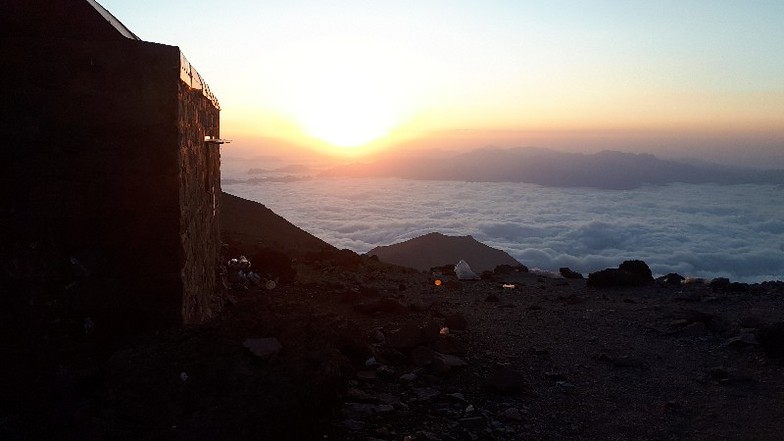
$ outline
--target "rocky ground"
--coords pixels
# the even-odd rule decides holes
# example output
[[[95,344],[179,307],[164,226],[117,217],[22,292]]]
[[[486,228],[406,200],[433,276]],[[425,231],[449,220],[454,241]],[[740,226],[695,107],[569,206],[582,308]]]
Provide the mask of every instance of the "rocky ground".
[[[782,322],[782,284],[772,284],[743,292],[717,292],[703,284],[673,286],[664,284],[632,289],[588,289],[584,280],[569,280],[524,273],[496,274],[484,281],[449,281],[437,287],[429,275],[387,272],[384,278],[369,272],[328,282],[319,271],[310,283],[305,276],[283,295],[291,301],[323,298],[323,311],[350,319],[368,335],[373,356],[353,361],[355,370],[341,396],[342,406],[325,432],[335,439],[426,439],[430,440],[533,439],[679,440],[684,439],[780,439],[784,412],[784,368],[775,351],[782,349],[780,336],[770,324]]]
[[[262,252],[241,241],[226,251],[233,255],[245,251],[266,279],[277,279],[275,285],[227,282],[227,304],[220,318],[208,324],[117,340],[112,337],[110,324],[85,320],[69,311],[66,303],[43,290],[32,298],[22,291],[1,296],[0,439],[159,440],[243,439],[434,440],[780,440],[784,424],[784,282],[759,285],[654,284],[633,288],[592,288],[584,280],[549,277],[504,268],[475,282],[393,266],[343,251],[297,252],[292,266],[282,256],[290,250],[276,248]]]

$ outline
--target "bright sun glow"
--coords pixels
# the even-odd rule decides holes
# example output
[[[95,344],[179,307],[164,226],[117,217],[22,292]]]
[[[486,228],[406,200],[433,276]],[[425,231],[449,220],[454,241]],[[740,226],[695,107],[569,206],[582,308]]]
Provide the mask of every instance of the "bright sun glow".
[[[308,62],[300,64],[298,71],[290,77],[288,96],[288,114],[306,135],[343,150],[356,149],[383,139],[402,123],[410,103],[406,103],[405,81],[396,75],[393,61],[376,53],[355,47],[345,51],[325,50]]]
[[[303,103],[304,105],[299,114],[300,123],[307,134],[338,147],[351,148],[358,147],[383,137],[398,123],[398,116],[394,114],[394,107],[391,98],[381,85],[365,74],[348,69],[344,70],[335,69],[327,72],[322,72],[313,83],[313,87]]]

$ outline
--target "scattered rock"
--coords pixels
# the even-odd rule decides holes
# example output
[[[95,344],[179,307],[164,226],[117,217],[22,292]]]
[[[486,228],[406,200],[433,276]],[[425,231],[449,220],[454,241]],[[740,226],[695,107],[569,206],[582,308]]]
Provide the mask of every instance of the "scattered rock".
[[[425,387],[421,388],[414,388],[413,391],[416,396],[416,401],[424,402],[429,401],[438,396],[442,394],[440,391],[434,388],[430,387]]]
[[[562,267],[558,270],[561,275],[561,276],[567,279],[582,279],[584,278],[582,274],[574,271],[567,267]]]
[[[655,280],[658,282],[668,285],[674,286],[678,286],[682,285],[686,278],[676,273],[670,273],[660,277]]]
[[[714,293],[746,293],[752,291],[751,285],[744,283],[736,282],[732,282],[727,278],[720,277],[722,278],[716,278],[710,281],[708,285]]]
[[[492,271],[496,274],[509,274],[521,272],[524,273],[528,273],[529,269],[524,265],[519,265],[515,266],[506,264],[502,264],[495,267],[496,268]]]
[[[351,420],[359,420],[373,415],[376,409],[376,405],[368,403],[344,403],[342,410],[342,414],[346,419]]]

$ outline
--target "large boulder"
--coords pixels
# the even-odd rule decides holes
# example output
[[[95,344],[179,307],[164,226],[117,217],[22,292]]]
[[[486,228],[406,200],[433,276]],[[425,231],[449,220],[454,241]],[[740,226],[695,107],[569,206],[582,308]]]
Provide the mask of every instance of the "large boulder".
[[[629,260],[622,263],[617,269],[611,268],[588,274],[587,286],[608,288],[617,287],[629,287],[644,286],[653,283],[652,272],[646,263],[640,260]]]

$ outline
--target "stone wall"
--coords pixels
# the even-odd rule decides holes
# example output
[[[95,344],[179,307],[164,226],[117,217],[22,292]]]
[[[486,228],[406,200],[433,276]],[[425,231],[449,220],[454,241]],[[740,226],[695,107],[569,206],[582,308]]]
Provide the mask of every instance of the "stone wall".
[[[178,89],[179,97],[179,150],[181,171],[180,194],[180,235],[184,253],[184,262],[181,271],[184,291],[182,313],[185,323],[200,323],[211,319],[220,309],[222,301],[217,289],[216,269],[219,263],[221,244],[220,240],[219,209],[221,191],[220,182],[220,155],[219,144],[205,143],[205,136],[217,138],[220,134],[218,109],[197,89],[193,89],[181,82]]]
[[[220,246],[214,194],[219,194],[219,158],[216,146],[206,147],[203,135],[218,135],[218,110],[200,94],[179,82],[180,51],[177,47],[131,40],[105,41],[81,41],[57,39],[2,38],[0,47],[5,66],[0,75],[0,131],[4,139],[0,155],[0,172],[5,180],[0,192],[0,255],[6,263],[21,251],[37,247],[70,260],[93,256],[78,263],[86,265],[90,277],[112,278],[126,286],[143,313],[137,320],[151,324],[168,324],[204,321],[216,311],[214,266]],[[52,278],[66,279],[69,268],[52,269]]]

